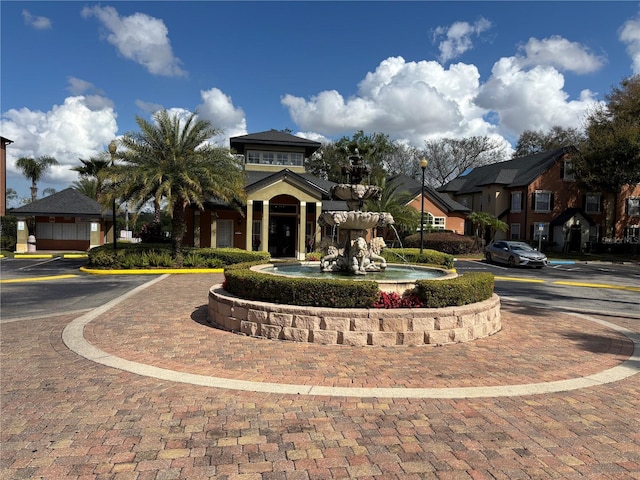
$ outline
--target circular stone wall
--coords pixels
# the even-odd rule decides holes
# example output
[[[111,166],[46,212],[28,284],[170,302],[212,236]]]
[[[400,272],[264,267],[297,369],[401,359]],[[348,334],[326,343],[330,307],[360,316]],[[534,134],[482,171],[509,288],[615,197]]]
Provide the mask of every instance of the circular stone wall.
[[[496,294],[486,301],[462,306],[439,308],[365,309],[349,309],[284,305],[246,300],[227,293],[220,284],[212,286],[209,292],[208,319],[210,324],[227,330],[264,338],[323,344],[393,346],[439,345],[469,341],[494,334],[501,329],[500,300]]]

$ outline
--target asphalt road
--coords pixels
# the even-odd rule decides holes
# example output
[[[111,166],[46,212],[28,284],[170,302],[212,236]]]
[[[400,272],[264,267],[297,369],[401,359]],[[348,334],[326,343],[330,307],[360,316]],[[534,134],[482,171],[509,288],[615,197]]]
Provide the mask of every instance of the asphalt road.
[[[470,271],[490,271],[496,276],[495,290],[505,301],[512,299],[538,306],[596,313],[611,313],[640,318],[640,266],[628,264],[591,263],[559,264],[540,269],[510,268],[481,261],[462,260],[455,263],[458,274]],[[7,321],[19,318],[45,316],[53,312],[69,312],[95,308],[156,277],[156,275],[95,275],[82,273],[79,268],[86,263],[86,259],[66,259],[58,258],[42,260],[5,258],[0,261],[0,320]]]

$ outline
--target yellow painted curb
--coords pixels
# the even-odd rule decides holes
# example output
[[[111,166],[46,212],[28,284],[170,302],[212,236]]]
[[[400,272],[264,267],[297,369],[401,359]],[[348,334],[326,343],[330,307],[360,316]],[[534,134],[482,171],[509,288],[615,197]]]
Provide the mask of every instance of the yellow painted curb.
[[[16,254],[15,253],[14,258],[23,259],[46,259],[53,258],[53,254]]]
[[[63,258],[69,259],[88,258],[88,254],[65,254],[64,253]]]
[[[536,283],[545,283],[545,281],[544,280],[534,279],[529,279],[518,277],[513,277],[495,276],[494,279],[497,280],[504,280],[521,282]]]
[[[640,287],[626,286],[607,284],[599,284],[579,282],[561,281],[554,281],[553,284],[572,286],[586,287],[595,288],[616,289],[629,291],[640,292]]]
[[[206,273],[223,273],[224,269],[220,268],[216,269],[143,269],[111,270],[89,269],[81,266],[80,270],[85,273],[100,275],[122,275],[131,274],[140,275],[149,274],[153,275],[168,274],[183,274]]]
[[[66,275],[50,276],[37,277],[33,277],[14,279],[0,280],[0,283],[18,283],[22,282],[41,281],[59,279],[74,278],[79,276],[71,273]]]

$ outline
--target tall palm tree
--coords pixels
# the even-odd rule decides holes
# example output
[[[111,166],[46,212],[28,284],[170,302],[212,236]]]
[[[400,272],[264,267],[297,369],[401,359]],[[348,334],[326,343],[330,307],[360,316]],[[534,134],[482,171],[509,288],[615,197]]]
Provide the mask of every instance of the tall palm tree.
[[[173,257],[179,265],[182,259],[181,247],[186,228],[184,209],[190,204],[202,209],[206,200],[215,199],[235,206],[245,202],[245,178],[241,163],[227,149],[211,145],[206,141],[219,133],[207,120],[197,119],[197,111],[183,121],[176,115],[170,116],[166,109],[154,113],[154,124],[136,116],[136,123],[141,131],[125,134],[119,141],[125,149],[117,154],[122,161],[110,167],[113,183],[119,197],[131,203],[137,211],[150,199],[158,204],[164,199],[172,216],[171,240]]]
[[[80,182],[73,182],[84,188],[90,184],[83,179],[94,180],[92,187],[86,191],[93,192],[92,198],[99,202],[101,201],[101,198],[103,186],[103,174],[111,162],[106,157],[106,152],[100,156],[96,157],[92,157],[88,160],[80,159],[81,165],[71,168],[71,170],[78,172],[80,175]],[[80,190],[80,188],[75,189]]]
[[[78,180],[73,182],[71,186],[76,190],[90,198],[98,201],[98,196],[97,189],[98,181],[97,179],[83,176],[81,176]]]
[[[27,179],[31,180],[31,199],[34,203],[37,199],[37,183],[41,180],[48,168],[54,165],[58,165],[58,161],[54,158],[50,156],[41,156],[37,158],[21,157],[16,161],[16,165]]]

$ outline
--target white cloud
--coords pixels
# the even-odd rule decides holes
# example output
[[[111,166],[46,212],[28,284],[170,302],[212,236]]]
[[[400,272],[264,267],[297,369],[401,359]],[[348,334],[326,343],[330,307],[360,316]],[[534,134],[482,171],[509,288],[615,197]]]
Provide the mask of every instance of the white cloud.
[[[21,157],[38,157],[44,155],[53,156],[61,164],[50,169],[46,179],[64,189],[77,178],[77,173],[70,170],[71,167],[79,164],[79,158],[85,159],[105,151],[107,145],[115,136],[117,131],[116,116],[111,106],[96,110],[87,105],[87,99],[83,96],[66,97],[63,105],[55,105],[49,112],[33,111],[26,108],[9,110],[3,113],[1,128],[3,135],[14,141],[7,153],[7,171],[15,173],[20,172],[15,167],[15,161]]]
[[[569,100],[568,95],[564,90],[564,76],[554,68],[549,66],[537,66],[527,71],[522,69],[519,60],[514,57],[500,59],[493,67],[491,77],[480,89],[476,102],[479,106],[499,116],[500,129],[503,134],[519,135],[525,130],[547,130],[556,125],[567,128],[571,127],[580,128],[586,112],[596,104],[594,92],[583,90],[577,100]]]
[[[140,13],[136,13],[127,17],[120,17],[117,11],[112,7],[84,7],[81,15],[85,18],[96,16],[108,31],[107,41],[116,47],[123,56],[142,65],[152,74],[167,76],[186,76],[187,72],[181,68],[181,61],[174,56],[168,34],[168,30],[162,20]]]
[[[472,103],[479,89],[479,72],[474,65],[456,64],[446,68],[434,61],[407,62],[401,57],[391,57],[381,62],[375,72],[369,72],[359,85],[357,97],[346,99],[336,90],[322,92],[308,100],[288,94],[282,98],[281,103],[288,108],[292,118],[304,131],[314,131],[324,135],[351,134],[357,130],[387,132],[391,137],[405,139],[420,146],[426,139],[445,136],[454,137],[489,134],[495,130],[493,126],[481,119],[485,112]]]
[[[150,114],[152,114],[159,110],[160,110],[164,107],[160,104],[151,102],[147,102],[142,100],[136,100],[135,105],[142,110]]]
[[[38,30],[44,30],[52,28],[52,23],[50,19],[46,17],[40,16],[35,16],[31,14],[28,10],[24,9],[22,11],[22,15],[25,25],[26,25]]]
[[[634,74],[640,74],[640,16],[627,21],[621,28],[619,32],[619,40],[627,45],[627,50],[632,60],[632,70]]]
[[[228,146],[230,137],[247,134],[247,128],[245,114],[242,108],[234,106],[231,97],[225,94],[220,90],[216,88],[211,89],[200,92],[203,102],[198,108],[199,115],[203,118],[211,122],[214,128],[221,130],[221,134],[215,137],[214,142],[223,146]]]
[[[433,38],[434,44],[440,37],[447,37],[439,43],[440,57],[440,61],[443,63],[458,57],[473,47],[472,36],[477,36],[491,28],[491,22],[485,18],[481,18],[472,24],[465,22],[456,22],[448,27],[438,27],[434,29]]]
[[[531,38],[520,50],[524,52],[525,57],[518,57],[519,64],[523,68],[540,65],[552,66],[562,70],[570,71],[580,74],[590,73],[599,70],[606,63],[606,59],[602,56],[598,56],[593,54],[584,46],[576,42],[572,42],[562,37],[556,35],[542,40]]]

